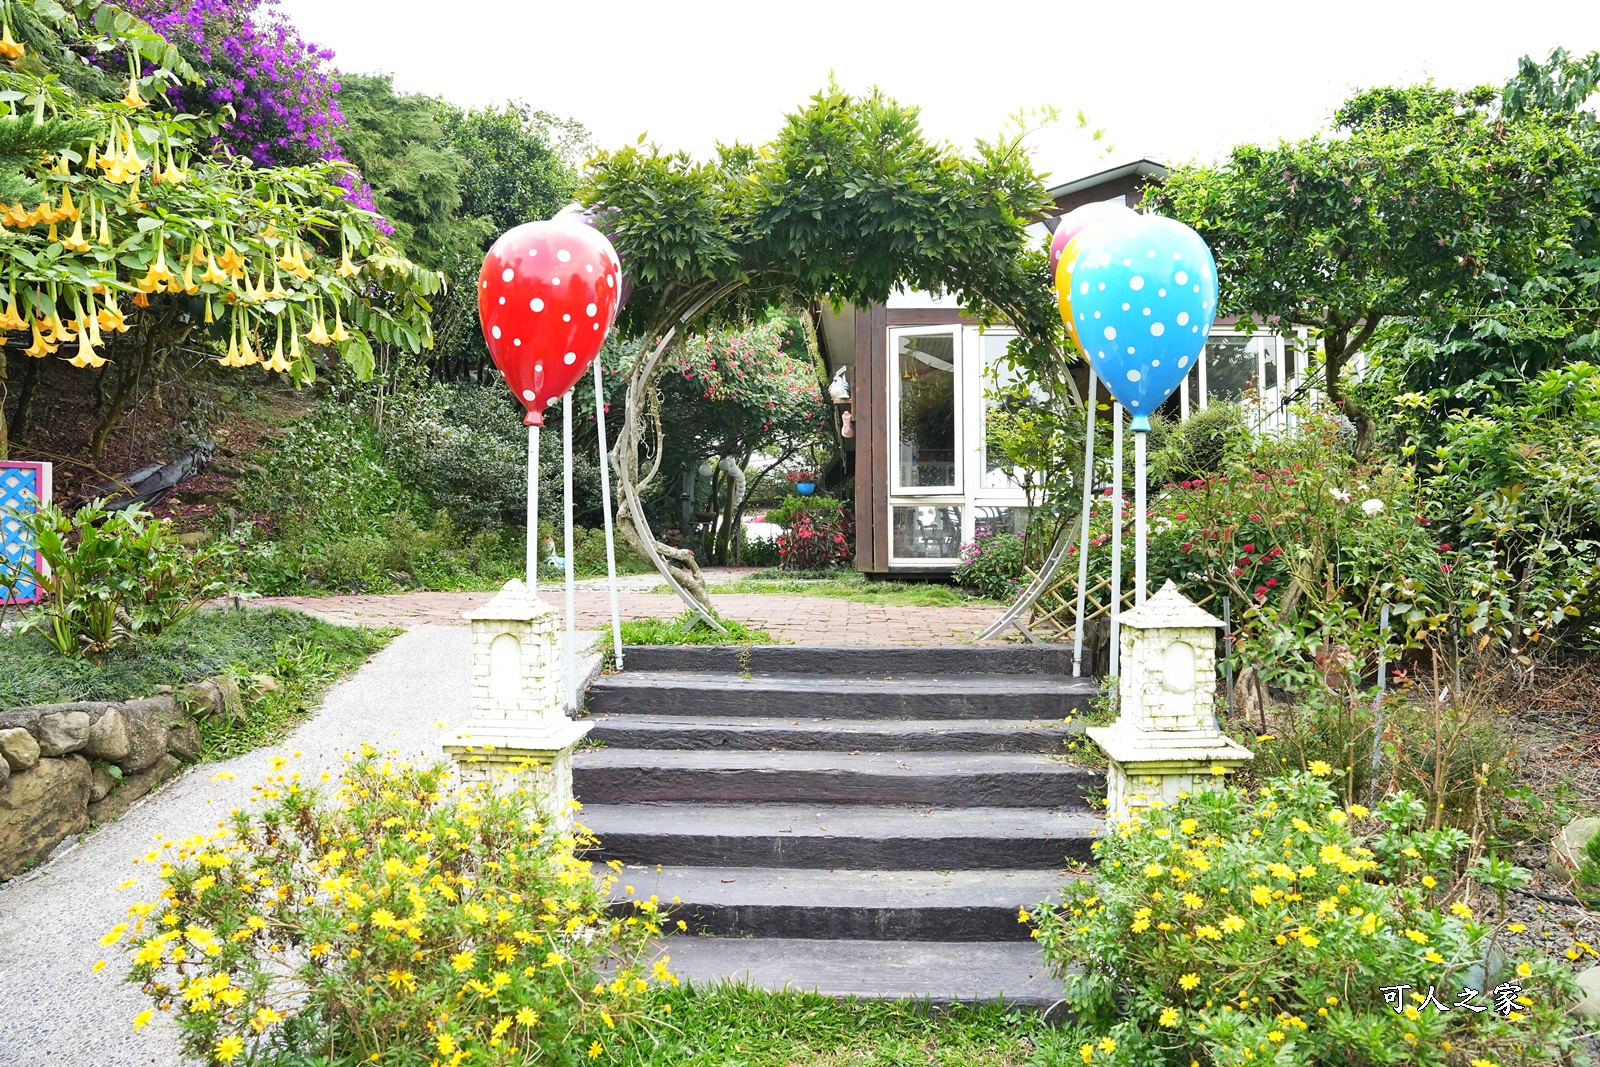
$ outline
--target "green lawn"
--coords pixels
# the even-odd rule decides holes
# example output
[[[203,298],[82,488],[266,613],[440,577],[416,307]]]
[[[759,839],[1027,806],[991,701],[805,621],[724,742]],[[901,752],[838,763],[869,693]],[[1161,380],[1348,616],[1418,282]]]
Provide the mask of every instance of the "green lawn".
[[[160,685],[180,686],[221,673],[240,679],[247,712],[243,721],[200,723],[205,759],[227,758],[283,737],[316,703],[325,689],[387,644],[397,631],[377,631],[333,625],[293,611],[249,610],[204,610],[157,636],[125,642],[102,657],[62,657],[35,634],[0,639],[0,707],[87,700],[116,700],[152,695]],[[257,685],[252,675],[269,675],[277,687]]]
[[[751,576],[714,584],[709,587],[711,594],[773,594],[839,598],[862,603],[920,607],[964,606],[968,605],[1001,606],[999,602],[974,595],[950,585],[934,582],[873,581],[854,571],[841,571],[818,577],[806,575],[789,575],[779,571],[763,571]],[[665,585],[654,588],[652,592],[671,592]]]
[[[843,1002],[813,994],[769,993],[740,986],[724,985],[661,994],[672,1009],[669,1022],[617,1052],[616,1061],[629,1067],[760,1067],[872,1065],[949,1065],[953,1067],[1015,1067],[1031,1063],[1064,1062],[1063,1037],[1043,1026],[1038,1013],[991,1006],[932,1011],[918,1004],[857,1001]]]

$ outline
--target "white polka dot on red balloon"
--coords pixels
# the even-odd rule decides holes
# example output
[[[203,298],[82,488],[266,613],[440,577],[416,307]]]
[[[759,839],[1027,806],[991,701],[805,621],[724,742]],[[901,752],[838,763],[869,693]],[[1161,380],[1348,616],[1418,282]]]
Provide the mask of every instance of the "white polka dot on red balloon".
[[[508,267],[502,271],[502,280],[505,282],[510,282],[513,278],[515,273],[513,269]]]
[[[563,249],[557,252],[557,257],[559,261],[564,262],[570,261],[571,255],[569,251]]]
[[[543,310],[545,305],[543,300],[539,298],[533,298],[530,302],[530,309],[535,312],[539,312]]]
[[[573,364],[576,360],[576,354],[570,351],[564,355],[563,359],[566,364]]]
[[[594,317],[597,312],[597,304],[590,302],[586,307],[586,314],[590,317]]]
[[[499,326],[493,326],[491,329],[491,334],[495,339],[499,339],[501,336],[501,330]]]

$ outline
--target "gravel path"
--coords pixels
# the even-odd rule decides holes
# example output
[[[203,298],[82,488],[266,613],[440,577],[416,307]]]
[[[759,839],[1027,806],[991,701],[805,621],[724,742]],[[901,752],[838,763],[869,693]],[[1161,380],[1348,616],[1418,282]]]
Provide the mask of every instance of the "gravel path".
[[[196,767],[36,872],[0,886],[0,1064],[17,1067],[41,1064],[98,1067],[181,1064],[175,1029],[162,1015],[140,1034],[132,1031],[131,1018],[149,1005],[134,988],[120,981],[126,970],[120,950],[100,948],[98,937],[125,917],[128,905],[155,892],[153,873],[128,861],[151,850],[158,833],[172,839],[211,832],[231,808],[246,803],[251,785],[264,779],[272,756],[302,754],[289,765],[313,781],[324,770],[336,771],[343,754],[368,741],[382,748],[437,755],[441,723],[463,721],[467,713],[470,655],[469,632],[465,627],[424,625],[407,631],[351,678],[329,691],[321,711],[281,745],[262,749],[234,760]],[[101,957],[111,961],[99,974],[89,969]],[[139,883],[124,892],[116,887],[131,876]],[[220,770],[233,773],[232,780],[212,780]]]

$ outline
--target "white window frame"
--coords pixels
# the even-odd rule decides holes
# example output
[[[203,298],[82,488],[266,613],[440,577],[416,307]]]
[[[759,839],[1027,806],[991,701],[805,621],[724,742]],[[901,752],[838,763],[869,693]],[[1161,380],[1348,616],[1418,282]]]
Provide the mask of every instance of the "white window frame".
[[[923,503],[934,497],[963,497],[965,465],[962,445],[965,438],[963,391],[966,360],[963,353],[965,329],[959,324],[950,325],[889,327],[887,340],[889,425],[889,495],[892,502]],[[954,461],[952,467],[955,484],[947,486],[901,486],[900,441],[901,380],[899,370],[898,342],[901,338],[913,336],[952,336],[954,361],[953,376]]]

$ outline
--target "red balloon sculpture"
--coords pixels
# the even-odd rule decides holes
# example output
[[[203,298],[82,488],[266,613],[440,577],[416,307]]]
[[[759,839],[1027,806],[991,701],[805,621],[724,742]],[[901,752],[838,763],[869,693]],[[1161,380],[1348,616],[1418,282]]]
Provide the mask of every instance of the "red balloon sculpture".
[[[571,389],[597,355],[615,319],[621,287],[620,262],[611,244],[600,232],[575,217],[525,223],[504,233],[487,252],[480,274],[479,311],[485,339],[494,362],[527,412],[525,424],[542,426],[545,406]]]

